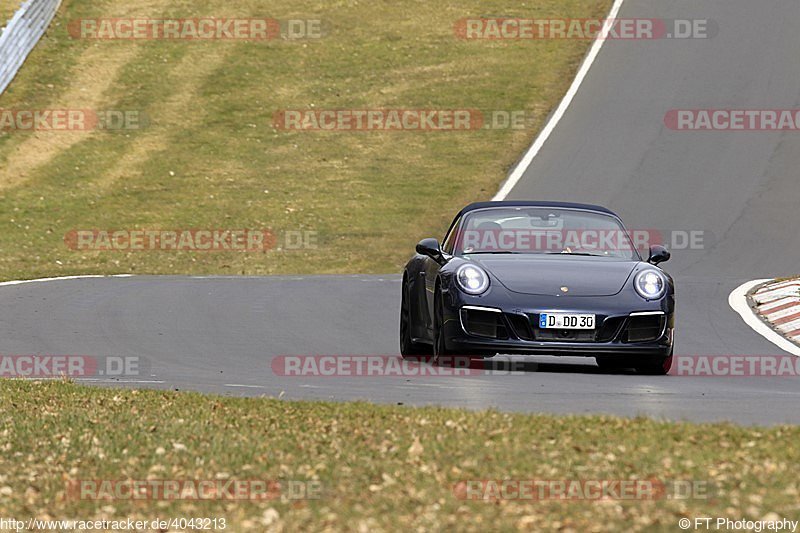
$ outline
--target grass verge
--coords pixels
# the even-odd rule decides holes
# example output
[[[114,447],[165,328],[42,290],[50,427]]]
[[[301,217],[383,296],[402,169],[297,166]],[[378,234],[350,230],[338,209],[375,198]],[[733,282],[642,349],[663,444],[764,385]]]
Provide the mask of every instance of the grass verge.
[[[140,112],[145,128],[81,133],[0,131],[0,279],[83,274],[137,273],[168,274],[374,273],[397,272],[422,237],[441,235],[455,211],[470,200],[489,199],[568,87],[591,41],[570,39],[527,41],[462,40],[455,37],[454,24],[460,18],[503,15],[531,18],[604,18],[612,0],[537,0],[512,6],[501,0],[370,2],[210,0],[201,4],[175,0],[72,0],[65,2],[56,20],[0,102],[4,109],[107,109]],[[267,41],[99,41],[70,38],[67,24],[81,18],[116,17],[178,18],[203,16],[322,20],[323,38]],[[270,228],[284,240],[287,232],[316,232],[316,247],[291,251],[285,246],[263,253],[116,252],[72,251],[64,244],[64,235],[75,229],[186,229],[190,228],[251,229]],[[469,109],[525,112],[522,129],[485,129],[455,132],[302,132],[274,129],[273,114],[282,109]]]
[[[186,393],[97,389],[61,382],[2,381],[0,399],[5,408],[0,416],[0,516],[92,519],[178,517],[225,517],[231,531],[362,530],[366,531],[431,530],[499,531],[516,529],[569,531],[676,530],[679,518],[705,516],[753,519],[800,518],[798,473],[800,427],[747,428],[724,424],[664,423],[652,420],[605,417],[561,417],[478,412],[439,408],[411,408],[353,403],[297,403],[268,399],[234,399]],[[321,488],[320,499],[255,502],[86,500],[67,497],[66,483],[78,479],[316,480]],[[465,481],[490,479],[702,481],[709,490],[704,498],[684,499],[577,501],[474,501],[462,499]]]
[[[0,28],[4,27],[6,24],[13,16],[22,4],[22,0],[9,0],[0,5]]]

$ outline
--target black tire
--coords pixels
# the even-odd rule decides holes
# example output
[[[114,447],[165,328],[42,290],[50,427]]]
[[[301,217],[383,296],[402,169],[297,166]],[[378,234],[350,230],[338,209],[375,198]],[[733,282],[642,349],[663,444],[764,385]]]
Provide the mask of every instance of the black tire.
[[[644,364],[639,364],[634,367],[639,374],[650,375],[667,375],[671,368],[673,360],[673,351],[670,351],[669,356],[656,358]]]
[[[413,358],[417,358],[420,356],[428,356],[432,355],[432,346],[426,344],[413,342],[411,335],[411,326],[410,328],[411,315],[409,289],[404,279],[402,292],[400,318],[400,350],[401,354],[404,359]]]
[[[626,369],[634,369],[637,373],[645,375],[667,375],[672,365],[673,355],[672,350],[669,355],[665,356],[648,358],[644,361],[640,358],[630,358],[623,356],[618,356],[596,357],[597,364],[603,370],[617,372]]]
[[[598,356],[595,358],[598,366],[602,371],[618,372],[626,369],[633,368],[633,364],[630,359],[620,356]]]

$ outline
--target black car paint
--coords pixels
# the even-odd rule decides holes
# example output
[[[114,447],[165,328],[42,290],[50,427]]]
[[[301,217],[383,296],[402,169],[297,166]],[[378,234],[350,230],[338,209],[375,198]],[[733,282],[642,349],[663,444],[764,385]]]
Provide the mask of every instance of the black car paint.
[[[670,276],[660,268],[642,260],[624,260],[582,256],[500,255],[482,254],[451,256],[444,252],[431,253],[436,241],[428,239],[423,253],[418,253],[406,265],[402,282],[408,286],[410,299],[410,329],[413,342],[431,345],[434,341],[434,299],[441,296],[444,322],[443,328],[449,349],[458,354],[491,355],[495,353],[597,355],[669,356],[672,346],[672,329],[674,325],[674,283]],[[465,305],[498,309],[505,313],[536,315],[541,312],[592,313],[598,315],[598,324],[607,317],[618,317],[641,312],[664,312],[668,324],[661,338],[647,343],[596,342],[567,342],[477,338],[466,333],[461,326],[460,309]],[[455,271],[464,263],[474,263],[482,267],[490,277],[490,287],[485,293],[475,296],[467,294],[458,287],[455,281]],[[465,213],[478,209],[515,206],[547,207],[590,210],[620,218],[608,210],[599,206],[551,202],[485,202],[465,207],[454,219],[447,234],[456,229],[455,225]],[[661,270],[668,283],[664,297],[649,301],[641,297],[633,287],[635,274],[645,269]],[[568,287],[568,292],[562,292],[561,287]]]

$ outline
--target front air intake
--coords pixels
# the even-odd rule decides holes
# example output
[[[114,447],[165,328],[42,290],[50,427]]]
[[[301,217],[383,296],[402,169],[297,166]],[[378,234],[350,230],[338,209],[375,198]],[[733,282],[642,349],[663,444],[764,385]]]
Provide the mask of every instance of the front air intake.
[[[463,307],[461,310],[461,321],[463,329],[467,334],[480,337],[492,338],[496,339],[501,338],[508,338],[507,330],[500,311],[487,308],[469,307]]]
[[[654,341],[662,336],[666,325],[666,316],[662,313],[654,314],[630,315],[626,329],[626,336],[625,340],[630,343]]]

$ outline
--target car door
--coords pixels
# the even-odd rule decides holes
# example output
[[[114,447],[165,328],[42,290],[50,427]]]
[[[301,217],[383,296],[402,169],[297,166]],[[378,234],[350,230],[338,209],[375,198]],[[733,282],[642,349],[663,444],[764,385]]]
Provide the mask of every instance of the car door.
[[[435,283],[442,266],[430,257],[425,257],[425,261],[423,269],[425,293],[424,299],[426,306],[424,313],[426,327],[431,340],[433,337],[433,323],[434,309]],[[456,237],[459,233],[459,228],[461,221],[460,216],[452,225],[442,242],[441,248],[446,257],[453,255],[456,243]]]

